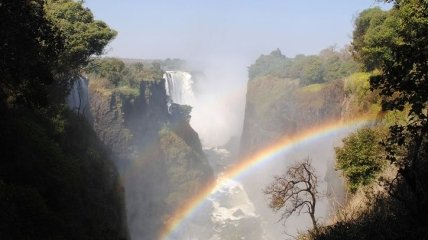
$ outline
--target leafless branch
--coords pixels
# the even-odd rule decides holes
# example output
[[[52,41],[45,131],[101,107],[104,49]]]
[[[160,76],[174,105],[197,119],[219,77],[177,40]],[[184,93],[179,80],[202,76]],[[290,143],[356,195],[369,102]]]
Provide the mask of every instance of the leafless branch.
[[[263,191],[269,197],[269,207],[275,212],[281,211],[281,220],[285,220],[293,214],[309,213],[315,231],[318,231],[317,222],[315,218],[316,201],[320,196],[318,189],[318,178],[315,174],[315,170],[312,166],[309,157],[301,162],[299,162],[288,168],[288,169],[284,175],[274,177],[274,181]]]

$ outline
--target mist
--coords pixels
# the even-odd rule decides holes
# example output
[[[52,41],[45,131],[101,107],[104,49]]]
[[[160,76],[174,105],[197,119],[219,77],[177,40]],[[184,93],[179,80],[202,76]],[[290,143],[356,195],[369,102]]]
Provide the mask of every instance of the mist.
[[[428,175],[426,156],[426,101],[421,101],[426,94],[420,86],[426,86],[425,54],[412,55],[426,46],[427,15],[421,9],[428,8],[428,1],[315,1],[306,2],[273,0],[257,1],[234,0],[201,1],[195,0],[152,1],[83,0],[42,1],[0,3],[6,28],[0,49],[5,57],[2,66],[4,85],[0,87],[0,123],[5,132],[0,149],[5,157],[0,163],[0,198],[5,214],[0,214],[0,237],[11,239],[49,238],[147,240],[228,240],[325,239],[384,238],[423,238],[426,234],[428,202],[424,177]]]
[[[334,170],[335,168],[334,162],[335,156],[334,148],[342,145],[341,139],[357,129],[356,127],[350,127],[336,132],[320,139],[310,140],[296,146],[282,154],[266,161],[256,167],[245,172],[238,180],[243,183],[250,197],[257,209],[258,214],[267,222],[266,227],[268,239],[292,239],[292,236],[296,236],[300,233],[312,227],[310,218],[308,214],[303,212],[301,215],[294,214],[287,219],[281,221],[281,212],[276,213],[267,205],[268,201],[267,197],[262,190],[274,180],[273,176],[279,176],[286,172],[287,168],[293,164],[309,158],[315,170],[315,174],[318,178],[319,190],[321,197],[317,200],[315,216],[321,224],[328,220],[338,205],[343,203],[346,195],[342,177],[339,172]]]
[[[245,106],[245,99],[247,76],[246,69],[251,59],[244,59],[234,56],[219,56],[202,60],[193,65],[202,73],[195,76],[195,101],[191,115],[192,115],[190,123],[193,128],[197,131],[204,147],[211,147],[224,145],[232,136],[240,137],[242,129]],[[189,61],[191,65],[193,61]]]
[[[340,48],[348,44],[352,33],[352,21],[358,11],[374,5],[373,1],[369,0],[363,3],[336,1],[332,3],[312,2],[310,5],[277,1],[270,1],[261,3],[240,1],[234,2],[220,1],[215,3],[187,2],[176,2],[165,4],[151,2],[120,5],[113,12],[103,11],[97,14],[107,14],[99,17],[107,20],[112,19],[112,27],[120,29],[120,34],[107,51],[107,55],[112,56],[141,59],[155,59],[178,58],[186,61],[186,67],[174,70],[187,72],[192,75],[194,99],[191,112],[190,125],[196,132],[205,150],[223,146],[233,137],[242,140],[248,77],[248,68],[262,54],[268,54],[273,50],[279,48],[288,58],[300,54],[316,54],[326,47],[335,45]],[[285,172],[288,166],[307,157],[311,158],[320,180],[320,192],[331,193],[337,198],[332,200],[325,197],[318,201],[316,215],[321,222],[327,220],[332,210],[331,202],[342,202],[344,197],[344,187],[338,173],[334,171],[334,147],[340,145],[340,140],[355,129],[346,129],[332,136],[297,147],[259,167],[248,171],[237,179],[232,179],[239,188],[243,196],[249,196],[246,204],[255,206],[254,215],[258,220],[251,226],[260,225],[265,239],[280,239],[286,237],[285,233],[294,235],[311,227],[308,215],[292,216],[284,225],[278,222],[280,216],[270,209],[263,189],[273,180],[273,176]],[[215,232],[216,222],[205,222],[200,225],[201,219],[184,219],[183,235],[176,236],[171,239],[205,239],[208,229]],[[205,200],[207,208],[198,210],[198,214],[204,215],[205,221],[211,217],[220,201],[237,204],[233,201],[234,197],[227,194],[216,200],[212,196]],[[232,157],[238,155],[222,148],[218,155],[208,159],[213,167],[223,163],[222,158],[229,159],[219,169],[227,169],[230,163],[242,160]],[[131,17],[131,21],[114,21],[114,14],[123,16],[123,20]],[[95,0],[86,2],[92,8],[98,5]],[[147,180],[145,186],[152,186],[158,183]],[[134,209],[143,208],[137,200]],[[272,131],[277,129],[261,129],[262,133]],[[114,0],[108,4],[118,5]],[[222,239],[209,236],[213,240]],[[240,149],[241,153],[249,149]],[[231,156],[219,156],[225,153]],[[164,196],[168,193],[156,194]],[[136,187],[141,183],[135,182]]]

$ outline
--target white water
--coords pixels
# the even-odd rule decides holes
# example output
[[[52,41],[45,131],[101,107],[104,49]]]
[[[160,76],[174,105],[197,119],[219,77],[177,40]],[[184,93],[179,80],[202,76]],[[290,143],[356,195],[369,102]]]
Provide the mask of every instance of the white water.
[[[195,95],[193,89],[194,82],[191,74],[187,72],[181,71],[166,71],[164,75],[166,92],[169,98],[168,100],[168,104],[174,103],[182,105],[186,105],[193,106],[195,102]]]
[[[201,74],[195,74],[195,97],[197,100],[193,106],[192,115],[190,122],[191,126],[198,132],[204,147],[211,147],[222,146],[228,142],[231,137],[241,136],[244,114],[247,77],[246,68],[250,63],[239,57],[229,56],[212,56],[206,59],[200,59],[197,63],[193,63],[192,67],[199,70]]]
[[[204,149],[209,152],[208,157],[209,161],[212,166],[217,165],[214,171],[217,176],[217,181],[219,185],[192,215],[191,218],[185,220],[174,235],[167,239],[182,240],[214,240],[235,239],[258,240],[268,240],[265,236],[265,224],[256,211],[256,208],[247,193],[243,185],[239,182],[232,179],[225,179],[221,170],[228,166],[227,162],[230,157],[230,151],[221,148]]]
[[[74,81],[73,86],[69,94],[66,99],[66,102],[69,108],[74,111],[78,114],[82,114],[87,117],[90,109],[89,108],[89,100],[88,83],[88,79],[81,76],[82,77],[80,77]]]
[[[176,237],[171,239],[201,239],[220,240],[225,235],[238,235],[247,239],[280,239],[287,237],[284,232],[294,235],[311,227],[309,217],[305,214],[290,217],[285,225],[278,223],[279,215],[273,213],[267,205],[266,196],[261,192],[273,179],[273,175],[283,173],[290,164],[308,157],[311,158],[319,176],[321,192],[328,192],[331,187],[329,182],[324,182],[326,174],[330,171],[334,172],[334,147],[340,144],[340,139],[356,129],[351,128],[339,132],[327,138],[309,143],[299,147],[258,168],[254,171],[250,171],[242,177],[227,182],[210,195],[196,215],[186,220]],[[197,83],[191,74],[181,71],[169,71],[164,74],[166,92],[169,97],[169,103],[186,104],[193,107],[191,125],[198,133],[205,147],[221,146],[236,128],[234,116],[240,116],[236,104],[245,100],[245,95],[238,91],[243,89],[239,83],[240,75],[231,76],[205,70],[206,75],[198,76]],[[227,166],[229,152],[220,148],[211,148],[215,155],[213,159],[208,156],[211,165],[221,179],[221,173]],[[318,207],[317,216],[321,222],[327,219],[331,210],[331,201],[327,197],[318,200]],[[335,193],[341,190],[343,186],[339,189],[331,189]]]
[[[241,183],[230,179],[222,183],[221,187],[211,194],[201,209],[190,219],[185,223],[172,239],[213,240],[220,240],[227,236],[237,235],[242,239],[253,240],[251,239],[265,240],[263,223],[256,212],[255,208],[246,191]],[[224,143],[231,136],[225,136],[225,126],[230,125],[235,128],[235,124],[230,123],[231,116],[237,113],[229,114],[224,110],[233,111],[237,110],[232,106],[223,106],[221,101],[218,104],[219,97],[224,97],[224,91],[220,91],[212,86],[213,79],[208,79],[204,77],[199,80],[204,82],[198,82],[200,92],[194,92],[196,88],[194,78],[189,72],[178,71],[166,71],[163,77],[165,80],[165,87],[168,98],[168,108],[173,103],[183,105],[188,105],[193,107],[191,124],[200,135],[204,145]],[[230,158],[230,153],[224,149],[216,149],[213,159],[210,158],[210,164],[214,165],[219,164],[218,168],[224,168],[227,164],[220,161],[222,157],[227,163],[226,159]],[[222,139],[212,138],[216,134],[221,135]],[[218,177],[220,183],[221,181],[221,170]],[[218,84],[218,79],[214,79]],[[202,86],[206,87],[206,89],[200,87]],[[220,78],[225,76],[217,76]]]

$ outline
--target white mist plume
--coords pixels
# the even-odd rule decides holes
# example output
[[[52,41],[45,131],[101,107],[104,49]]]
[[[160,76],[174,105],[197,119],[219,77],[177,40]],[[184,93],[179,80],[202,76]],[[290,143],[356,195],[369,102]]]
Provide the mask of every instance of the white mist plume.
[[[257,213],[267,222],[266,227],[268,239],[283,239],[287,237],[284,233],[296,236],[300,232],[304,231],[311,228],[311,221],[308,214],[303,213],[299,216],[293,215],[284,222],[277,222],[280,218],[280,213],[274,213],[268,206],[267,196],[261,191],[274,180],[273,176],[285,173],[287,168],[294,163],[302,160],[306,158],[310,158],[319,182],[319,191],[325,195],[318,199],[315,214],[321,224],[328,219],[333,209],[339,203],[343,203],[344,199],[344,188],[340,173],[334,171],[334,162],[335,156],[334,147],[341,145],[341,139],[357,129],[357,127],[348,127],[340,130],[325,137],[309,141],[295,147],[290,151],[267,161],[256,168],[252,169],[239,178],[248,193],[251,200],[256,207]]]
[[[192,112],[191,125],[198,133],[204,146],[209,147],[217,146],[225,144],[232,136],[240,136],[242,128],[245,104],[245,99],[247,76],[247,62],[243,60],[231,57],[212,58],[208,61],[204,61],[203,66],[197,67],[203,72],[202,76],[198,76],[196,80],[195,101]]]

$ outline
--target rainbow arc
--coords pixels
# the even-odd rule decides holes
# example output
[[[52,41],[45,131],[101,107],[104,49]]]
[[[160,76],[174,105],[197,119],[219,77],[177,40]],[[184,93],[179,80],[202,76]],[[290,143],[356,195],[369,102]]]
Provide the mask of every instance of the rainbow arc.
[[[160,239],[164,240],[171,239],[176,231],[179,229],[183,222],[193,214],[211,194],[215,192],[221,187],[223,183],[229,179],[235,179],[254,168],[272,159],[281,154],[285,153],[298,146],[315,140],[324,138],[341,130],[352,127],[360,127],[376,120],[372,115],[352,119],[347,121],[337,120],[328,121],[324,123],[308,129],[292,136],[285,136],[269,146],[259,151],[229,168],[223,173],[221,178],[208,183],[198,192],[189,199],[173,213],[160,232]]]

